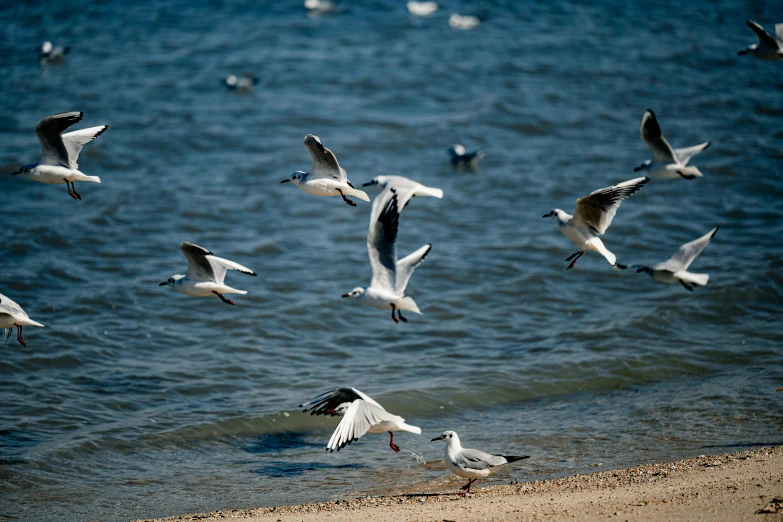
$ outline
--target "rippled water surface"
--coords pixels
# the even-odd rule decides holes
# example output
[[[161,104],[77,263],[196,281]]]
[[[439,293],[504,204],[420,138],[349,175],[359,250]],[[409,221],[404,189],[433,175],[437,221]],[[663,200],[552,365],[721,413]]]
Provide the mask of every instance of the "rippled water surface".
[[[81,153],[81,169],[104,183],[76,185],[84,201],[74,202],[63,188],[0,174],[0,291],[17,301],[46,329],[25,328],[26,349],[12,339],[0,352],[0,519],[119,520],[208,510],[322,500],[432,483],[446,477],[441,444],[428,441],[446,428],[458,431],[466,445],[497,452],[524,452],[533,458],[499,471],[496,481],[525,480],[783,442],[783,395],[773,391],[783,385],[783,247],[783,65],[735,55],[755,39],[745,19],[771,27],[783,14],[767,4],[697,2],[629,3],[444,2],[431,18],[413,19],[399,1],[351,2],[332,16],[309,17],[299,2],[255,3],[127,2],[18,4],[0,9],[0,173],[9,173],[39,157],[34,125],[47,115],[74,109],[86,112],[80,127],[110,123],[110,129]],[[399,248],[403,255],[431,241],[433,249],[408,289],[424,313],[396,326],[385,313],[339,297],[370,278],[365,242],[370,207],[305,194],[278,181],[311,165],[301,139],[309,132],[321,136],[357,185],[379,174],[401,174],[444,189],[445,199],[416,198],[401,217]],[[706,175],[697,181],[655,180],[622,206],[604,241],[623,263],[662,262],[682,244],[721,224],[720,232],[692,268],[711,275],[709,285],[690,294],[679,286],[657,285],[643,274],[615,272],[593,252],[567,272],[563,259],[576,249],[543,214],[556,207],[571,211],[578,195],[634,177],[633,167],[650,156],[638,133],[639,118],[651,107],[674,146],[713,142],[694,162]],[[336,454],[322,451],[336,421],[300,414],[297,404],[341,384],[358,387],[424,431],[422,437],[402,433],[396,441],[407,451],[393,453],[385,436],[369,436]],[[231,272],[229,284],[249,291],[233,306],[183,295],[157,284],[186,267],[178,243],[192,241],[258,271],[257,279]],[[452,170],[444,150],[455,140],[487,152],[479,171]],[[35,49],[46,38],[73,48],[64,65],[41,67]],[[219,82],[228,73],[255,74],[261,82],[251,94],[226,92]],[[447,15],[456,10],[483,18],[470,33],[450,30]]]

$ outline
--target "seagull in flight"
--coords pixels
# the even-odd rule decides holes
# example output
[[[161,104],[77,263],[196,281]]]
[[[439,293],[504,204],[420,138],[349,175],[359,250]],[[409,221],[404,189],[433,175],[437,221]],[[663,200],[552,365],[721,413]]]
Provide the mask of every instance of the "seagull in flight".
[[[17,327],[17,340],[22,346],[27,347],[26,343],[22,337],[22,326],[31,326],[44,327],[44,325],[30,319],[26,312],[15,302],[4,295],[0,294],[0,329],[4,329],[3,333],[4,341],[7,342],[10,337],[13,325]]]
[[[307,193],[319,196],[340,196],[348,205],[357,206],[355,202],[346,198],[346,195],[353,196],[368,202],[371,200],[366,193],[355,188],[347,178],[347,172],[339,166],[336,157],[332,151],[324,146],[318,136],[308,134],[304,139],[304,144],[312,156],[312,165],[310,174],[300,171],[294,172],[290,177],[281,181],[281,183],[291,183]]]
[[[448,150],[451,162],[454,166],[463,165],[470,167],[476,167],[484,156],[484,152],[479,149],[475,151],[468,153],[466,149],[462,144],[454,143]]]
[[[561,232],[582,249],[564,260],[571,262],[566,269],[572,269],[579,258],[588,250],[596,251],[605,257],[609,263],[620,269],[625,266],[616,264],[616,256],[606,248],[598,236],[604,234],[610,225],[622,201],[635,193],[651,179],[647,177],[640,177],[609,187],[597,190],[585,197],[577,199],[575,212],[573,216],[560,209],[553,209],[547,214],[543,215],[543,218],[551,217],[558,225]]]
[[[88,143],[102,134],[108,129],[108,124],[75,131],[63,134],[66,129],[81,120],[83,116],[83,112],[68,112],[54,115],[41,120],[36,127],[36,134],[42,147],[42,156],[38,163],[25,165],[11,175],[20,175],[36,181],[49,184],[66,184],[70,196],[77,200],[82,200],[81,196],[76,192],[74,182],[79,181],[101,183],[100,178],[96,176],[88,176],[79,171],[78,158],[84,144]]]
[[[756,57],[757,59],[770,61],[783,59],[783,24],[775,24],[775,37],[768,33],[758,24],[751,20],[747,20],[746,25],[755,32],[759,40],[758,44],[752,44],[745,49],[737,52],[738,55],[744,55],[749,54]]]
[[[709,274],[697,274],[688,272],[687,269],[703,250],[712,240],[720,227],[718,225],[707,234],[695,240],[681,246],[675,254],[664,263],[660,263],[651,267],[635,265],[631,267],[636,269],[637,273],[644,272],[648,273],[655,281],[666,284],[679,283],[689,291],[693,291],[696,286],[705,286],[708,282]]]
[[[444,194],[442,189],[427,187],[419,183],[402,176],[384,176],[380,175],[368,182],[363,184],[363,187],[373,186],[377,185],[384,189],[393,188],[397,191],[398,203],[404,210],[413,196],[429,196],[442,199]]]
[[[367,241],[368,253],[372,270],[372,279],[369,287],[357,287],[342,296],[344,298],[354,298],[365,305],[382,310],[392,310],[391,316],[395,323],[407,322],[407,318],[402,316],[401,311],[406,310],[421,315],[419,308],[412,298],[404,295],[406,287],[413,272],[427,256],[433,245],[427,244],[401,260],[397,261],[396,242],[398,230],[400,206],[396,189],[387,187],[375,199],[373,203]]]
[[[681,149],[673,149],[663,135],[654,112],[649,108],[643,115],[640,126],[641,137],[652,153],[654,159],[646,161],[634,169],[634,173],[643,170],[649,170],[652,176],[667,179],[673,179],[679,177],[690,180],[703,176],[697,167],[687,165],[691,158],[710,146],[710,141],[698,145]]]
[[[469,479],[468,484],[462,487],[466,495],[470,493],[471,486],[478,478],[486,478],[490,473],[491,468],[529,458],[531,456],[507,456],[493,455],[480,450],[463,448],[456,432],[448,430],[430,441],[443,440],[446,444],[444,460],[449,470],[456,475]]]
[[[222,294],[248,294],[243,290],[239,290],[223,284],[227,270],[235,270],[253,276],[258,276],[255,272],[235,262],[215,256],[212,252],[196,244],[184,242],[179,246],[188,263],[188,271],[186,275],[174,275],[166,281],[159,284],[159,286],[169,286],[184,294],[199,297],[206,297],[216,295],[226,304],[235,305],[234,301],[226,299]]]
[[[357,389],[351,387],[338,389],[323,393],[299,407],[304,408],[303,413],[311,410],[311,415],[344,416],[331,437],[326,449],[331,452],[338,451],[367,433],[380,434],[388,432],[391,436],[390,441],[390,447],[398,453],[400,449],[393,441],[395,431],[405,431],[421,435],[421,428],[406,424],[403,418],[392,414],[387,411],[377,402]]]

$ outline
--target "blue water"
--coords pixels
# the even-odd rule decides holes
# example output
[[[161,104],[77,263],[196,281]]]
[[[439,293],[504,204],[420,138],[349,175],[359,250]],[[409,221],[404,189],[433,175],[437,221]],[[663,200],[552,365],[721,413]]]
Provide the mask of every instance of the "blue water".
[[[502,469],[494,480],[529,479],[782,443],[783,334],[780,325],[783,308],[783,65],[735,55],[756,38],[744,24],[749,17],[769,28],[783,16],[773,4],[691,2],[627,3],[448,2],[429,19],[411,19],[400,0],[353,3],[334,15],[309,17],[299,2],[244,3],[128,2],[17,4],[0,8],[0,173],[11,173],[41,154],[33,129],[44,116],[70,110],[85,111],[79,128],[109,123],[110,129],[81,152],[81,171],[102,177],[102,184],[76,183],[84,201],[74,202],[63,187],[0,175],[0,289],[47,328],[25,328],[26,349],[13,340],[0,348],[0,520],[120,520],[231,508],[314,501],[431,485],[447,475],[434,435],[453,428],[467,446],[533,455],[529,461]],[[385,313],[339,297],[370,278],[365,243],[370,205],[310,196],[278,181],[311,164],[301,138],[317,133],[357,184],[380,174],[401,174],[445,190],[445,199],[416,198],[401,217],[399,248],[403,255],[430,241],[435,246],[408,286],[424,314],[396,326]],[[658,285],[643,274],[613,272],[602,258],[590,252],[569,272],[563,259],[576,249],[543,214],[556,207],[571,211],[577,196],[636,176],[631,169],[650,156],[637,131],[645,109],[655,110],[665,134],[676,147],[713,142],[694,162],[705,175],[696,181],[654,180],[621,207],[604,241],[624,264],[664,261],[682,244],[721,224],[720,232],[691,268],[711,275],[709,285],[690,294],[679,286]],[[362,390],[425,432],[395,438],[406,452],[392,453],[385,436],[368,436],[337,454],[322,451],[336,422],[300,414],[296,405],[324,391],[346,384]],[[257,279],[232,272],[227,282],[249,291],[233,306],[183,295],[157,285],[186,266],[177,244],[192,241],[258,271]],[[479,170],[453,170],[445,152],[453,141],[487,152]],[[41,66],[35,49],[46,39],[73,47],[64,64]],[[261,82],[252,94],[227,92],[219,83],[228,73],[257,75]],[[473,32],[451,31],[446,20],[453,10],[483,17]]]

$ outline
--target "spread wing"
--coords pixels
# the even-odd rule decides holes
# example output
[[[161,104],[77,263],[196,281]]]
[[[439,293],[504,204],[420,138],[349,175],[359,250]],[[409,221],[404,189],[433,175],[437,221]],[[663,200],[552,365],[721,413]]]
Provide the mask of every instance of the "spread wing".
[[[395,293],[396,270],[397,266],[396,241],[398,231],[399,217],[398,202],[395,188],[386,188],[373,201],[370,224],[367,241],[368,253],[372,270],[371,286],[384,288]]]
[[[427,244],[416,251],[396,263],[396,290],[399,295],[404,295],[405,290],[410,279],[414,271],[424,260],[432,248],[432,244]]]
[[[596,234],[603,234],[610,225],[622,201],[635,193],[648,182],[650,178],[640,177],[609,187],[597,190],[586,196],[577,200],[574,220],[587,226]]]
[[[677,149],[674,151],[677,162],[684,166],[688,164],[689,160],[694,156],[710,146],[710,142],[705,142],[705,143],[687,148]]]
[[[783,46],[783,23],[781,24],[776,24],[775,27],[775,36],[779,44],[779,46]]]
[[[215,276],[215,282],[223,284],[227,270],[233,270],[253,276],[258,276],[255,272],[250,269],[232,261],[212,255],[208,255],[206,258],[212,266],[213,272]]]
[[[703,250],[711,241],[717,233],[719,226],[717,226],[705,235],[695,240],[681,246],[675,254],[668,260],[664,263],[655,267],[656,269],[677,272],[681,270],[687,270],[693,261],[700,255]]]
[[[82,149],[83,145],[91,141],[99,136],[108,129],[108,125],[99,126],[80,130],[61,135],[62,141],[67,151],[71,169],[78,169],[78,164],[77,162],[79,154]]]
[[[187,260],[188,264],[188,268],[187,277],[192,280],[213,281],[217,280],[214,268],[207,257],[213,255],[210,251],[198,245],[192,243],[184,242],[180,244],[180,248]]]
[[[330,452],[337,451],[357,440],[366,433],[373,426],[385,421],[390,421],[405,422],[401,418],[389,413],[375,402],[375,404],[359,399],[352,403],[327,444],[327,448]]]
[[[770,48],[774,49],[779,48],[777,40],[768,33],[758,24],[752,21],[753,20],[748,20],[746,23],[748,27],[752,29],[757,36],[762,47]],[[776,33],[777,31],[777,25],[776,27]]]
[[[61,166],[72,169],[68,151],[61,135],[69,127],[80,121],[83,116],[83,112],[68,112],[50,116],[40,121],[36,127],[36,134],[42,147],[42,155],[40,163],[44,165]]]
[[[310,134],[304,137],[304,144],[310,153],[312,158],[312,166],[310,174],[310,179],[328,178],[348,183],[346,171],[340,167],[334,154],[331,150],[323,146],[322,142],[317,136]]]
[[[655,114],[652,110],[648,109],[643,116],[640,125],[640,134],[642,139],[651,151],[655,162],[668,163],[676,163],[676,158],[673,150],[671,146],[663,136]]]
[[[363,400],[369,403],[380,406],[377,402],[357,389],[350,387],[344,387],[326,392],[299,406],[304,408],[303,412],[311,411],[311,415],[329,415],[334,416],[337,415],[328,411],[333,410],[344,403],[352,403],[358,400]]]
[[[14,301],[0,293],[0,314],[4,314],[18,317],[29,318],[26,312]]]

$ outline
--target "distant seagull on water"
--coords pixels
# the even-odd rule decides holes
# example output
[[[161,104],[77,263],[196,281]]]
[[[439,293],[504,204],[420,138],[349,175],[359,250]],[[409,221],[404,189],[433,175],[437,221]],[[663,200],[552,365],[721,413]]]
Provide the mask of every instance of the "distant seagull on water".
[[[691,273],[686,270],[712,240],[720,227],[718,225],[707,234],[695,240],[681,246],[675,254],[668,260],[651,267],[635,265],[631,267],[640,272],[646,272],[657,282],[668,284],[679,283],[689,291],[693,291],[696,286],[705,286],[708,282],[710,275]]]
[[[443,199],[443,189],[427,187],[417,182],[401,176],[396,176],[392,175],[388,176],[381,175],[375,177],[369,182],[363,184],[363,187],[378,185],[383,189],[393,188],[396,190],[398,198],[398,204],[403,210],[407,205],[412,197],[416,196],[428,196]]]
[[[579,258],[588,250],[596,251],[605,257],[609,263],[618,268],[626,268],[616,264],[616,256],[606,248],[598,236],[604,234],[610,225],[622,201],[635,193],[651,178],[641,177],[595,191],[585,197],[577,199],[575,212],[573,216],[560,209],[555,209],[544,215],[543,218],[551,217],[558,225],[561,232],[582,249],[564,260],[571,261],[567,269],[572,269]]]
[[[305,404],[300,405],[305,413],[311,410],[311,415],[343,416],[327,445],[326,451],[338,451],[367,433],[378,434],[387,433],[391,435],[390,446],[396,453],[401,450],[393,441],[395,431],[405,431],[421,435],[421,428],[406,424],[403,418],[392,414],[385,410],[379,403],[360,391],[352,388],[341,388],[321,394]]]
[[[305,0],[304,5],[308,11],[312,14],[326,14],[334,12],[336,10],[336,6],[334,2],[330,0]]]
[[[649,109],[643,115],[640,126],[640,136],[653,154],[653,160],[647,160],[633,171],[649,170],[651,176],[668,179],[680,177],[690,180],[703,176],[696,166],[687,166],[690,159],[703,150],[710,146],[710,141],[694,146],[681,149],[673,149],[663,135],[654,112]]]
[[[310,153],[312,160],[311,172],[296,171],[287,179],[282,180],[281,183],[291,183],[307,193],[318,196],[341,196],[346,203],[352,206],[358,206],[345,196],[351,196],[370,202],[369,196],[363,191],[356,189],[347,178],[347,172],[339,166],[336,157],[332,151],[324,146],[318,136],[308,134],[304,139],[304,144]]]
[[[27,347],[26,343],[22,337],[22,326],[31,326],[44,327],[44,325],[30,319],[26,312],[15,302],[4,295],[0,294],[0,329],[4,329],[3,333],[4,341],[7,342],[10,337],[13,326],[17,326],[17,340],[22,346]]]
[[[478,26],[480,22],[479,18],[475,16],[469,15],[461,15],[456,13],[452,13],[449,18],[449,24],[452,29],[461,30],[471,30]]]
[[[752,44],[745,49],[737,52],[738,55],[744,55],[749,54],[760,60],[770,61],[783,59],[783,24],[775,24],[775,37],[768,33],[758,24],[751,20],[747,20],[746,25],[755,32],[759,40],[758,44]]]
[[[397,260],[396,242],[398,230],[400,207],[396,190],[392,188],[386,188],[375,199],[373,203],[367,241],[368,253],[372,270],[372,279],[369,287],[358,287],[341,297],[346,298],[355,298],[362,304],[382,310],[392,310],[392,318],[397,324],[400,320],[407,322],[406,318],[400,312],[404,310],[422,315],[413,298],[404,295],[406,288],[415,268],[419,266],[431,250],[431,244],[425,245],[401,260]]]
[[[484,153],[480,149],[469,153],[463,145],[455,142],[448,150],[451,162],[454,166],[461,165],[465,165],[471,167],[476,167],[484,156]]]
[[[463,448],[456,432],[452,431],[444,431],[441,435],[430,440],[432,441],[443,440],[446,444],[444,460],[449,470],[456,475],[469,479],[468,484],[462,487],[466,495],[470,493],[471,486],[477,479],[489,476],[491,468],[529,458],[531,456],[507,456],[493,455],[480,450]]]
[[[226,77],[223,81],[228,90],[243,92],[248,92],[253,90],[254,86],[259,83],[259,79],[251,76],[244,76],[238,77],[232,74]]]
[[[46,41],[41,45],[40,56],[41,63],[48,63],[52,64],[64,61],[65,57],[70,51],[70,47],[54,46],[50,41]]]
[[[435,12],[438,8],[438,4],[434,1],[408,1],[406,5],[408,10],[411,15],[424,17],[430,15]]]
[[[82,200],[81,196],[76,192],[74,182],[79,181],[101,183],[100,178],[96,176],[88,176],[79,171],[78,157],[83,145],[98,137],[108,129],[108,125],[103,125],[62,134],[68,127],[80,121],[83,116],[83,112],[68,112],[54,115],[41,120],[36,127],[36,134],[42,147],[42,156],[38,163],[26,165],[12,175],[20,174],[29,179],[48,184],[66,184],[70,196],[77,200]]]
[[[208,250],[193,243],[184,242],[180,245],[180,249],[188,261],[188,271],[186,275],[174,275],[165,282],[160,283],[159,286],[169,286],[184,294],[199,297],[205,297],[216,295],[226,304],[235,305],[234,301],[226,299],[222,294],[237,294],[246,295],[247,291],[235,289],[224,284],[225,275],[229,269],[253,276],[258,276],[255,272],[232,261],[218,257]]]

